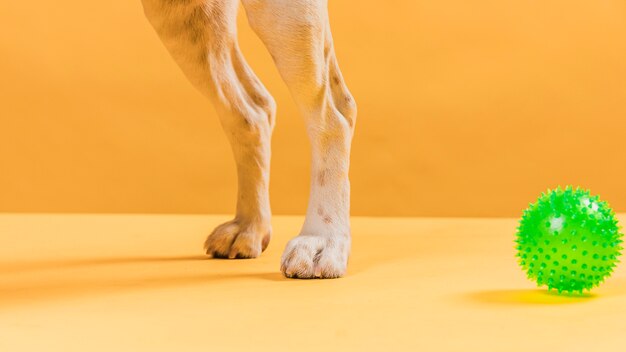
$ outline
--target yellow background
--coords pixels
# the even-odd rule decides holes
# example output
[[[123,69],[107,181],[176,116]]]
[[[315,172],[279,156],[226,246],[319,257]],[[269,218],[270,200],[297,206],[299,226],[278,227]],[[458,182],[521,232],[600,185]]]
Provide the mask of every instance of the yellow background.
[[[581,184],[600,194],[619,211],[626,211],[626,192],[623,135],[626,123],[626,5],[622,0],[572,1],[423,0],[385,1],[329,1],[337,52],[345,77],[360,106],[352,159],[353,213],[359,215],[514,216],[543,189],[561,184]],[[139,0],[106,2],[66,0],[53,2],[3,1],[0,6],[0,211],[31,212],[119,212],[230,213],[234,207],[236,180],[230,151],[211,106],[186,81],[143,16]],[[308,146],[302,122],[266,51],[241,18],[240,40],[246,57],[279,103],[278,122],[273,140],[272,203],[275,213],[301,213],[305,208],[308,189]]]
[[[624,311],[626,304],[626,267],[622,263],[605,283],[586,295],[560,295],[535,286],[516,263],[513,245],[514,219],[353,218],[353,246],[347,277],[335,280],[295,280],[285,278],[278,270],[281,253],[288,240],[297,233],[304,219],[300,216],[274,216],[272,244],[257,260],[221,260],[204,257],[200,247],[209,229],[230,218],[226,216],[186,215],[0,214],[0,319],[0,351],[59,351],[63,352],[124,351],[355,351],[504,352],[582,351],[625,352]]]

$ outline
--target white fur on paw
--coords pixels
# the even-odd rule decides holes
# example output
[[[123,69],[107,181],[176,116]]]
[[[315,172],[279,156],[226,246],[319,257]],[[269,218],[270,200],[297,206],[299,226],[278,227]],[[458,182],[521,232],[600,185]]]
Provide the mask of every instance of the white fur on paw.
[[[350,246],[350,238],[347,236],[339,238],[334,238],[322,236],[306,235],[299,235],[291,240],[287,245],[281,260],[281,270],[286,277],[295,278],[337,278],[343,276],[346,272],[348,258]]]
[[[232,220],[219,226],[210,234],[205,242],[204,247],[207,254],[216,258],[256,258],[264,251],[269,243],[271,235],[271,230],[269,225],[255,224],[243,224],[236,220]]]

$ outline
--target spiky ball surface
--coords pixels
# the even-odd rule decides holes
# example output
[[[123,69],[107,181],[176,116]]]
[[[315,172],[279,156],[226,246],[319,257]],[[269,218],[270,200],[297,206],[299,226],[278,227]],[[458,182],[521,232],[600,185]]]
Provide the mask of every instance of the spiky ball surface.
[[[612,209],[596,196],[591,196],[589,191],[569,188],[552,190],[545,193],[523,213],[516,237],[519,262],[529,278],[537,282],[538,286],[547,285],[549,289],[555,288],[560,292],[589,290],[603,282],[612,272],[621,253],[622,236]]]

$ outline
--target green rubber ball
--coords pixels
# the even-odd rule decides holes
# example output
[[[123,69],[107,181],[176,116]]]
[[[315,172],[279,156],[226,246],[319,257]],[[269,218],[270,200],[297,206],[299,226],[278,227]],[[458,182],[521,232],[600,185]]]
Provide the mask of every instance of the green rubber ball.
[[[559,188],[543,193],[534,204],[530,204],[523,213],[516,236],[516,246],[519,263],[529,278],[541,286],[546,286],[550,289],[569,292],[589,290],[597,286],[610,276],[619,260],[622,248],[622,235],[613,211],[606,202],[600,201],[598,196],[591,196],[589,191],[568,187],[563,190]]]

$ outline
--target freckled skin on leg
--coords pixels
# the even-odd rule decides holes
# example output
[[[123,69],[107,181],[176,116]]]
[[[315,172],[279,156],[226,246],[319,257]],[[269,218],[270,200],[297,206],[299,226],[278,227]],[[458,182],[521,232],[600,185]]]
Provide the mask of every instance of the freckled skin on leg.
[[[287,277],[302,278],[333,278],[345,275],[350,248],[349,199],[350,188],[348,177],[350,147],[356,116],[356,105],[341,75],[334,51],[327,10],[327,2],[320,0],[243,0],[250,24],[269,50],[282,76],[304,116],[312,146],[312,165],[310,198],[305,222],[299,235],[290,241],[284,251],[281,262],[281,270]]]

